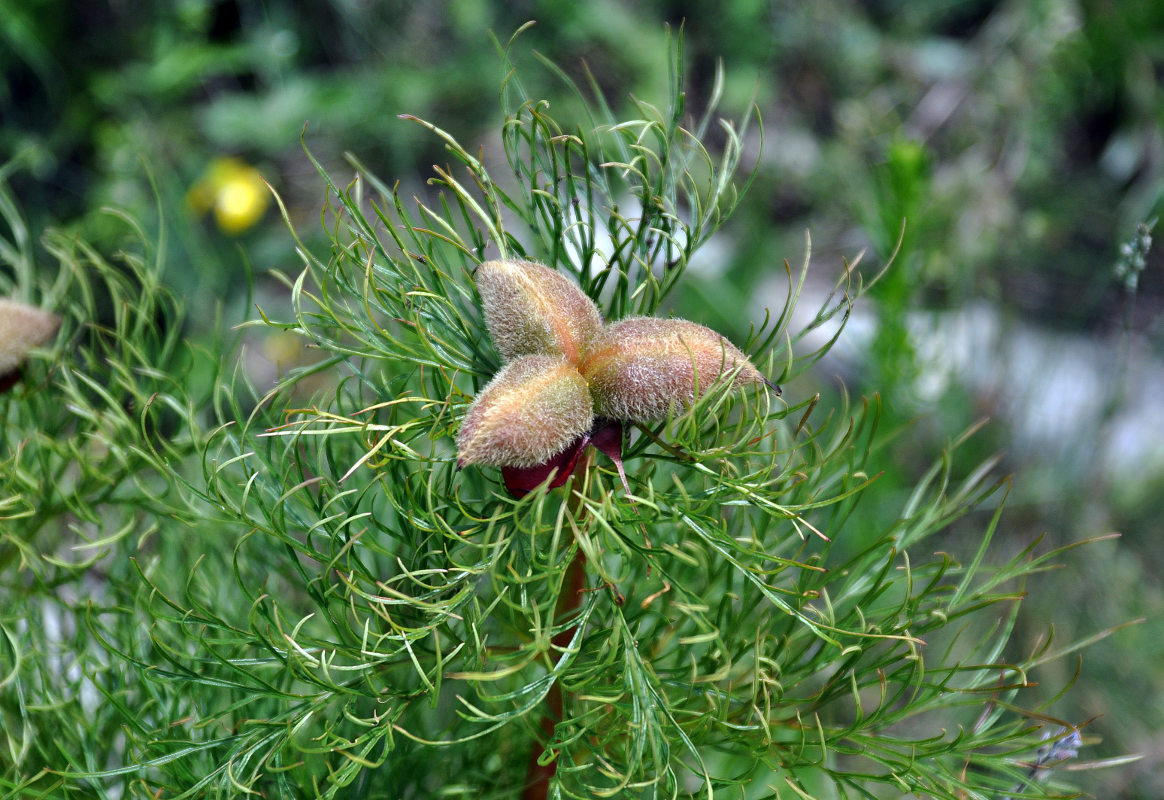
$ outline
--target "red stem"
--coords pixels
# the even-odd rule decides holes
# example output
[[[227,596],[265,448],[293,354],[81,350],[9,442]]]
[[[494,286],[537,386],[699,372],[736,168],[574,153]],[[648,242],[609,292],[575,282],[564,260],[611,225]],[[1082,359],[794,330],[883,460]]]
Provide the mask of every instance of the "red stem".
[[[585,557],[580,547],[567,570],[555,609],[555,619],[560,619],[578,610],[581,604],[581,596],[585,586]],[[550,781],[555,773],[560,757],[544,765],[538,762],[546,747],[536,741],[530,752],[525,786],[521,796],[523,800],[546,800]],[[563,702],[559,682],[555,681],[548,690],[545,701],[546,708],[540,724],[546,743],[552,738],[555,726],[562,718]],[[556,634],[551,641],[555,648],[551,653],[551,661],[556,665],[561,656],[560,650],[566,648],[576,631],[576,626],[572,626]]]

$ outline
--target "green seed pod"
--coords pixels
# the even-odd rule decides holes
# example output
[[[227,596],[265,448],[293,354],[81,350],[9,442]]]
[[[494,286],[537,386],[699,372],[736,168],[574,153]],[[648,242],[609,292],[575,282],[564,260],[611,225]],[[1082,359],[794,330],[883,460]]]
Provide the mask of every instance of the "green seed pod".
[[[579,369],[589,384],[596,417],[641,422],[665,418],[673,409],[678,412],[691,405],[696,400],[696,386],[701,394],[723,375],[739,370],[735,379],[735,386],[768,382],[746,356],[721,335],[703,326],[685,320],[633,317],[608,325],[593,342]]]
[[[18,367],[30,349],[45,343],[54,335],[61,321],[57,316],[34,307],[6,298],[0,298],[0,374],[9,373]]]
[[[593,420],[591,401],[585,381],[573,365],[560,357],[534,355],[518,358],[501,370],[483,389],[468,410],[457,438],[459,466],[474,464],[505,467],[533,467],[546,461],[569,446],[575,439],[590,430]]]
[[[576,363],[602,325],[601,315],[595,304],[573,283],[560,273],[538,264],[512,259],[487,261],[478,266],[475,277],[490,336],[505,361],[529,354],[556,354]]]

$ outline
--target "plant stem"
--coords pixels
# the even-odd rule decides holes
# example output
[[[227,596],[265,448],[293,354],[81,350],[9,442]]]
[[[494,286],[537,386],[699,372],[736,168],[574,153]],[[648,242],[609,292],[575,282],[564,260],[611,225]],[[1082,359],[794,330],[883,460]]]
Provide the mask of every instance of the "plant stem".
[[[581,607],[581,597],[585,587],[585,554],[579,546],[570,564],[566,569],[561,590],[555,607],[555,620],[561,619],[576,612]],[[536,741],[530,751],[526,780],[521,796],[522,800],[543,800],[547,798],[551,778],[555,775],[558,762],[557,758],[546,764],[539,763],[539,759],[546,748]],[[548,690],[545,700],[545,711],[540,722],[540,727],[547,743],[551,740],[557,723],[561,720],[563,712],[563,699],[560,685],[556,680]],[[579,469],[567,487],[569,494],[568,506],[575,517],[586,512],[579,502],[575,487],[590,465],[590,455],[588,450]],[[568,645],[576,630],[575,625],[561,631],[552,638],[551,662],[556,665],[561,656],[561,650]]]

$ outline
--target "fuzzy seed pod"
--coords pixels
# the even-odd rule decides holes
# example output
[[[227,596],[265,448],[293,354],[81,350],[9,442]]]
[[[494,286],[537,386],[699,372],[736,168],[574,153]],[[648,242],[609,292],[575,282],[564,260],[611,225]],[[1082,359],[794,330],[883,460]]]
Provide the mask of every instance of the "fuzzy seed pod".
[[[579,370],[589,383],[596,417],[644,422],[665,418],[672,410],[680,412],[696,400],[696,383],[701,394],[724,374],[738,370],[735,386],[768,382],[746,356],[721,335],[701,325],[680,319],[633,317],[608,325],[593,342]]]
[[[34,307],[5,298],[0,298],[0,374],[11,372],[22,362],[29,349],[44,344],[53,336],[60,324],[60,320],[57,316]]]
[[[598,307],[577,286],[560,273],[538,264],[512,259],[487,261],[478,266],[475,277],[490,337],[506,362],[527,354],[559,354],[575,363],[585,351],[589,342],[601,330],[602,320]]]
[[[557,356],[533,355],[518,358],[501,370],[484,388],[468,410],[457,438],[459,466],[477,464],[505,467],[532,467],[542,463],[565,449],[580,436],[590,430],[593,420],[591,401],[585,381],[572,364]]]

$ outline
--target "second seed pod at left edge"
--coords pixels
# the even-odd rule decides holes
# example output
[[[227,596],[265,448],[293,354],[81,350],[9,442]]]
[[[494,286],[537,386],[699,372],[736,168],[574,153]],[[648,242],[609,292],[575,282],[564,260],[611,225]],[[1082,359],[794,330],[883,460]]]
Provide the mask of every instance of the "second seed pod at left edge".
[[[30,349],[45,344],[56,332],[61,323],[60,317],[38,308],[4,297],[0,297],[0,375],[12,372],[21,364]]]

